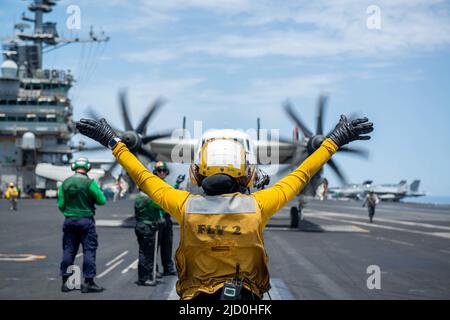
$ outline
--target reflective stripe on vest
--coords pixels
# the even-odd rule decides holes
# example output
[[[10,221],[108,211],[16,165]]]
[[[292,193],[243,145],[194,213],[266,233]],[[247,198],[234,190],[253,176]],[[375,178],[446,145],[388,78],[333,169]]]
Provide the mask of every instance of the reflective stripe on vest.
[[[198,214],[226,214],[249,213],[256,213],[255,203],[253,197],[243,196],[235,196],[203,196],[199,197],[193,196],[189,198],[186,210],[186,213],[191,214],[193,213]]]

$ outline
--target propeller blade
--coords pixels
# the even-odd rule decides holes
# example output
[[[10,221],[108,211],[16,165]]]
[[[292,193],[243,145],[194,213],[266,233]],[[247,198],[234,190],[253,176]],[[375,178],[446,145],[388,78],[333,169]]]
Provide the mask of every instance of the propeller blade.
[[[307,158],[308,156],[306,150],[302,147],[298,145],[289,165],[279,170],[278,173],[280,175],[284,175],[291,172],[292,170],[297,168],[303,160]]]
[[[286,102],[284,106],[285,110],[293,121],[294,121],[299,128],[302,132],[306,138],[310,138],[313,134],[312,133],[307,127],[300,119],[294,111],[293,111],[291,103],[289,101],[287,102]]]
[[[278,142],[283,143],[291,144],[295,144],[295,140],[294,142],[292,139],[290,139],[283,137],[279,137]]]
[[[140,154],[148,158],[152,161],[156,162],[157,160],[156,158],[156,154],[145,148],[144,147],[140,147],[138,150],[138,154]]]
[[[90,119],[91,118],[95,120],[98,121],[102,118],[105,118],[101,116],[91,107],[88,107],[87,111],[86,112]],[[110,125],[117,134],[120,135],[123,133],[122,130],[118,129],[109,123]]]
[[[146,127],[150,119],[155,112],[162,106],[164,102],[162,99],[158,98],[159,99],[155,100],[148,110],[146,115],[143,117],[136,130],[136,132],[140,134],[144,134],[146,130]]]
[[[347,181],[344,175],[339,168],[333,159],[330,159],[327,163],[335,173],[338,177],[342,184],[346,184],[347,182]]]
[[[129,131],[134,130],[130,121],[128,109],[128,105],[126,99],[126,92],[125,90],[121,90],[119,94],[119,100],[122,114],[126,131]]]
[[[172,134],[172,130],[166,130],[168,131],[164,131],[163,133],[151,135],[146,136],[141,139],[142,143],[145,144],[154,140],[161,138],[166,138],[171,136]]]
[[[111,166],[107,171],[106,169],[104,176],[99,180],[103,181],[104,179],[112,176],[112,171],[116,168],[119,163],[117,160],[111,165]]]
[[[127,193],[129,194],[133,193],[136,189],[136,184],[134,182],[128,174],[126,174],[123,176],[127,183],[129,187],[128,188]]]
[[[369,155],[369,153],[367,150],[363,149],[354,148],[348,147],[342,147],[338,149],[338,152],[352,153],[353,154],[367,159]]]
[[[260,138],[260,119],[258,116],[257,121],[257,139],[259,142]]]
[[[327,100],[327,96],[323,95],[322,94],[319,98],[318,105],[318,112],[317,121],[316,134],[319,135],[323,135],[323,120],[324,116],[325,106]]]
[[[292,141],[297,142],[299,141],[299,131],[298,127],[294,127],[292,137]]]
[[[102,117],[90,106],[88,107],[86,112],[89,117],[93,119],[98,121],[98,119],[99,121]]]
[[[77,152],[84,151],[102,151],[106,150],[104,146],[100,145],[96,146],[91,146],[85,147],[81,146],[77,148],[76,147]]]
[[[287,165],[282,168],[278,170],[277,175],[282,176],[283,176],[291,172],[292,170],[292,169],[291,165]]]

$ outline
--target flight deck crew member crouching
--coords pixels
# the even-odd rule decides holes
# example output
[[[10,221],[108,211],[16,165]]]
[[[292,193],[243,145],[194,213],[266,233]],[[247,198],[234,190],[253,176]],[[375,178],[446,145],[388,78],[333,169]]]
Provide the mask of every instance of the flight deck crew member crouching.
[[[350,121],[342,115],[339,123],[314,153],[310,156],[294,171],[269,188],[250,194],[240,192],[253,185],[256,169],[255,165],[247,162],[245,148],[238,140],[223,138],[213,138],[203,141],[195,160],[190,169],[191,182],[201,186],[206,195],[194,195],[187,191],[177,190],[148,171],[130,151],[104,119],[97,121],[83,118],[75,125],[81,133],[112,149],[114,155],[140,189],[180,223],[180,243],[176,255],[176,261],[179,278],[176,285],[177,292],[182,299],[259,299],[270,289],[268,262],[263,239],[263,231],[270,218],[297,195],[305,186],[311,178],[331,157],[341,146],[354,140],[366,140],[371,137],[360,135],[370,133],[374,126],[365,118]],[[238,157],[241,164],[235,163]]]
[[[102,205],[106,203],[106,198],[95,181],[89,178],[87,174],[91,167],[89,161],[85,158],[80,158],[73,163],[71,168],[76,173],[64,181],[58,191],[58,208],[65,215],[65,220],[63,226],[63,258],[60,266],[60,270],[63,282],[61,292],[67,292],[71,290],[67,285],[67,279],[72,275],[68,271],[69,266],[73,265],[75,257],[78,251],[81,242],[83,250],[83,275],[85,279],[84,283],[81,287],[82,293],[95,292],[100,292],[104,289],[95,284],[94,279],[96,272],[96,252],[98,245],[97,236],[94,217],[95,213],[95,205]]]
[[[161,208],[145,194],[142,193],[136,197],[134,206],[136,222],[135,231],[139,247],[138,270],[138,281],[135,283],[140,286],[153,286],[157,284],[156,279],[153,278],[154,267],[155,249],[155,240],[157,231],[162,223],[162,219]]]

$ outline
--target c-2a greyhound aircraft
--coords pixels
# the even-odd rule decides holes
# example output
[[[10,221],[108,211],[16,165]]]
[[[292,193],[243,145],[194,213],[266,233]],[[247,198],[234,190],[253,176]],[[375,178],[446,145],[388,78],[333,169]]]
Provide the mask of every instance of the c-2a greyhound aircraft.
[[[310,130],[296,113],[290,101],[284,104],[284,109],[295,125],[292,139],[274,139],[273,135],[269,140],[260,138],[260,119],[257,120],[256,137],[247,132],[231,129],[208,130],[197,138],[190,138],[185,128],[186,120],[184,116],[182,129],[154,134],[147,134],[148,124],[163,103],[163,99],[158,99],[152,103],[142,119],[135,128],[131,123],[125,91],[120,91],[119,96],[119,104],[124,126],[124,130],[113,127],[116,132],[136,156],[145,158],[151,161],[163,161],[179,163],[190,163],[198,161],[200,153],[206,142],[213,140],[224,142],[223,148],[215,148],[212,153],[208,152],[208,162],[217,163],[222,161],[222,165],[230,166],[237,165],[239,159],[233,160],[230,144],[225,143],[231,141],[240,144],[244,154],[240,154],[247,164],[257,166],[254,188],[264,188],[269,182],[269,176],[281,176],[295,168],[317,149],[326,138],[327,134],[323,128],[323,121],[327,97],[323,95],[319,96],[316,127],[315,134]],[[305,194],[314,194],[316,187],[322,183],[322,169],[313,178],[303,192]],[[331,159],[327,164],[342,182],[346,182],[345,177],[335,160]],[[338,151],[360,156],[367,157],[367,151],[358,148],[342,147]],[[119,163],[115,160],[104,174],[107,178]],[[98,120],[102,117],[91,109],[88,115],[94,119]],[[85,147],[84,150],[97,151],[99,147]],[[260,167],[269,167],[269,174],[265,173]],[[276,171],[272,170],[275,165]],[[283,165],[280,169],[278,165]]]
[[[205,131],[199,138],[190,139],[186,133],[184,116],[182,129],[174,131],[171,137],[158,138],[149,142],[145,147],[151,150],[156,156],[157,160],[182,163],[199,163],[200,152],[207,142],[212,140],[233,141],[240,143],[245,151],[244,160],[249,164],[258,166],[254,187],[263,188],[268,184],[271,176],[281,177],[299,165],[320,146],[327,136],[323,129],[323,120],[327,97],[321,94],[318,101],[318,111],[316,129],[315,134],[310,130],[295,112],[290,102],[284,103],[284,109],[295,125],[292,139],[275,137],[265,130],[261,130],[260,121],[258,117],[256,130],[243,131],[231,129],[218,129]],[[223,148],[215,148],[215,150],[208,150],[208,160],[214,163],[222,161],[221,165],[233,165],[232,160],[223,164],[224,158],[233,159],[228,155],[224,144]],[[305,194],[314,194],[317,188],[323,182],[321,169],[313,178],[303,192]],[[333,158],[327,164],[337,176],[342,183],[346,184],[346,178]],[[356,148],[342,147],[337,151],[348,153],[366,158],[368,154],[366,150]],[[134,140],[139,141],[138,133]],[[269,139],[264,138],[268,133]]]

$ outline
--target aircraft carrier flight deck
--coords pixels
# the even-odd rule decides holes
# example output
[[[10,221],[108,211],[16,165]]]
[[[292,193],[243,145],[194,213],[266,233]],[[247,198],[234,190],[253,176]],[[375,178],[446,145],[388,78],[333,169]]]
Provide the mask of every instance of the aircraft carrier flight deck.
[[[265,299],[283,300],[338,299],[450,299],[450,206],[400,203],[381,203],[378,207],[373,223],[369,223],[366,209],[357,201],[314,200],[308,200],[299,228],[290,228],[289,207],[284,208],[272,218],[265,232],[265,244],[270,261],[271,289]],[[163,277],[156,287],[140,287],[136,285],[138,248],[133,227],[132,200],[110,201],[104,206],[98,208],[96,216],[99,245],[97,253],[97,282],[107,289],[99,294],[83,294],[78,290],[67,293],[60,293],[59,265],[62,254],[61,244],[63,215],[59,212],[54,199],[42,200],[23,200],[19,202],[19,210],[15,212],[9,210],[7,201],[0,201],[0,222],[2,229],[0,236],[0,299],[141,299],[174,300],[179,299],[175,289],[176,276]],[[373,286],[371,275],[377,267],[381,271],[378,288]],[[174,253],[179,241],[179,226],[174,226]],[[82,266],[82,249],[76,257],[76,265]]]

